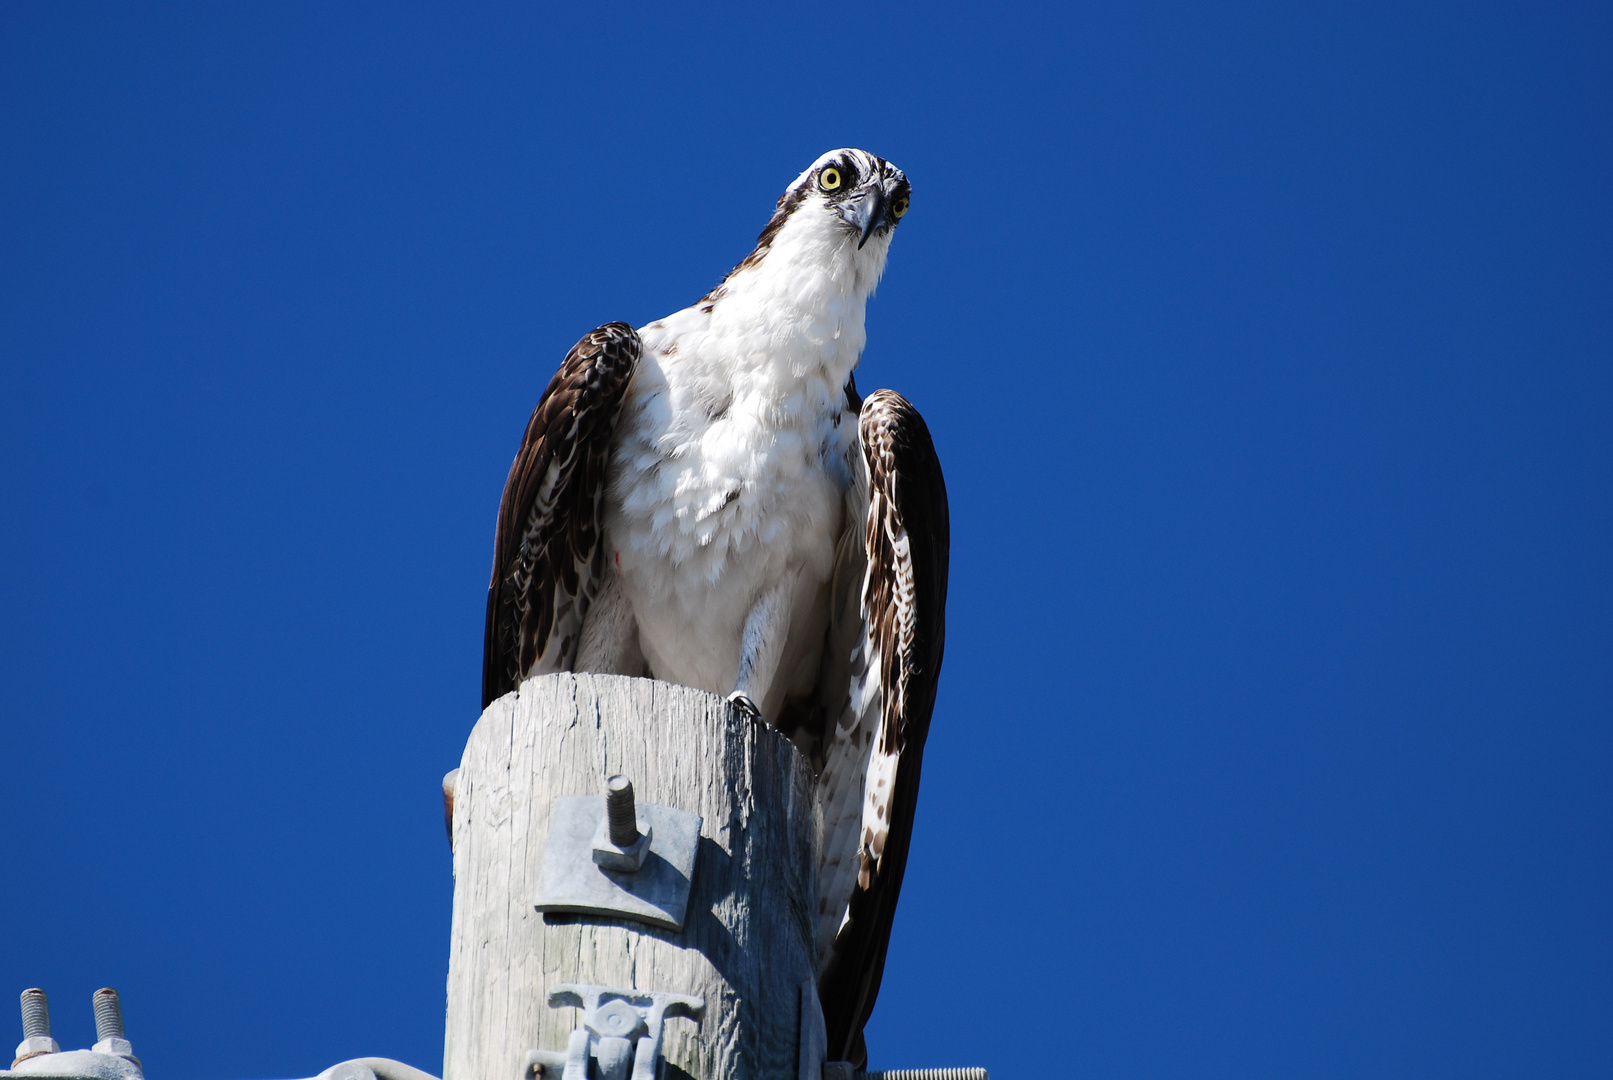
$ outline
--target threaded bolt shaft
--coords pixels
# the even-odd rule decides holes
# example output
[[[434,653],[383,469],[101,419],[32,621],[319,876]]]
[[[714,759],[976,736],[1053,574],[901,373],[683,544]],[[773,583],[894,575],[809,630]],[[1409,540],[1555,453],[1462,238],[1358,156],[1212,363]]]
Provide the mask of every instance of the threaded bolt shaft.
[[[21,993],[21,1004],[24,1035],[25,1040],[33,1038],[49,1038],[51,1030],[47,996],[44,990],[39,988],[30,988]]]
[[[856,1073],[859,1080],[987,1080],[988,1074],[985,1068],[930,1068],[924,1069],[882,1070]]]
[[[96,1023],[98,1041],[125,1037],[119,995],[115,989],[107,987],[95,992],[92,999]]]
[[[614,775],[606,779],[606,805],[610,842],[617,847],[629,847],[637,841],[639,836],[636,819],[636,811],[633,787],[630,779],[621,775]]]

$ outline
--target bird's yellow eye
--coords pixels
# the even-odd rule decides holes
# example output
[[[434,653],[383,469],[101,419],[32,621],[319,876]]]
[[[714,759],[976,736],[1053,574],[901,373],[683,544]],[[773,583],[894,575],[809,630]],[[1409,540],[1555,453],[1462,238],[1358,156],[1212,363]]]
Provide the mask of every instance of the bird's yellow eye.
[[[843,181],[841,173],[836,167],[827,167],[820,172],[819,181],[821,188],[826,191],[834,191],[841,187]]]
[[[906,195],[901,195],[891,204],[891,212],[893,219],[899,220],[907,212],[909,205],[909,197]]]

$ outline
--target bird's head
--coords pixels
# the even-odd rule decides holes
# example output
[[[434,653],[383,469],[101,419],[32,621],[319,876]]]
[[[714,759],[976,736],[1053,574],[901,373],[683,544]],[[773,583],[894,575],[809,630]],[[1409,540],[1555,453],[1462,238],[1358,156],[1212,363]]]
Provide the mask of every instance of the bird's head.
[[[865,151],[856,149],[839,149],[823,155],[802,174],[778,202],[781,212],[793,200],[795,212],[806,211],[821,217],[847,236],[855,238],[856,249],[860,250],[873,240],[888,242],[893,230],[907,211],[910,199],[910,186],[904,173],[889,162]]]
[[[786,249],[780,270],[805,265],[839,265],[850,271],[866,295],[881,274],[893,231],[908,209],[911,191],[905,174],[889,162],[859,149],[839,149],[822,155],[790,185],[778,201],[775,212],[760,236],[753,251],[732,273],[760,267],[776,249]]]

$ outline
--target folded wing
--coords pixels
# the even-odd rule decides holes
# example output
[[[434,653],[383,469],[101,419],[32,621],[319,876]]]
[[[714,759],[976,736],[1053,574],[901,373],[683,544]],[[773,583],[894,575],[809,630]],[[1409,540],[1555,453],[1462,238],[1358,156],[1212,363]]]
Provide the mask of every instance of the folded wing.
[[[586,335],[568,354],[535,407],[508,477],[499,509],[484,638],[483,707],[515,688],[528,676],[572,668],[584,617],[599,587],[606,555],[602,541],[603,502],[614,428],[642,347],[635,331],[625,323],[610,323]]]
[[[824,666],[826,679],[841,680],[825,741],[821,791],[825,830],[820,858],[819,944],[822,961],[819,988],[829,1031],[829,1058],[867,1065],[862,1032],[878,992],[915,811],[923,751],[942,661],[949,544],[949,523],[945,485],[929,432],[918,412],[900,394],[881,389],[864,402],[858,420],[863,472],[853,463],[852,499],[863,505],[848,507],[848,529],[861,531],[842,544],[842,576],[850,585],[860,577],[860,592],[840,597],[830,633],[831,653],[849,647],[849,668],[834,654]]]

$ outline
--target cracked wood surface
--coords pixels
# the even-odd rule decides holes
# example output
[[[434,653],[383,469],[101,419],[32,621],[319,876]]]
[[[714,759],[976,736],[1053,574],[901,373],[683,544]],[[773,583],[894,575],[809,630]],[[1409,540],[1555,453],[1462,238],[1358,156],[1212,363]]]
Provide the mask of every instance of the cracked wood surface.
[[[704,1080],[796,1076],[802,984],[814,976],[815,860],[818,825],[811,769],[788,740],[709,693],[644,679],[565,673],[534,678],[488,706],[470,736],[460,767],[453,822],[455,887],[450,950],[444,1080],[519,1080],[529,1047],[563,1050],[581,1010],[546,1006],[551,984],[577,982],[702,995],[707,1005],[704,1021],[668,1020],[663,1049],[669,1064]],[[684,930],[677,933],[626,920],[587,915],[540,915],[534,907],[554,796],[603,794],[603,778],[615,772],[631,778],[638,801],[668,805],[704,817]]]

